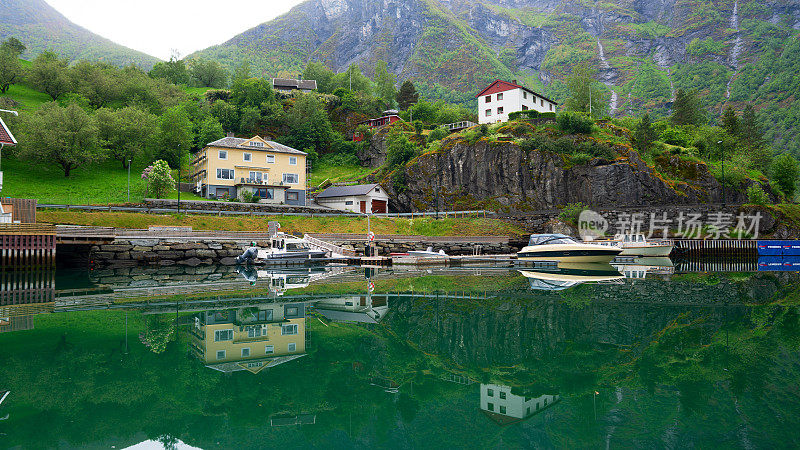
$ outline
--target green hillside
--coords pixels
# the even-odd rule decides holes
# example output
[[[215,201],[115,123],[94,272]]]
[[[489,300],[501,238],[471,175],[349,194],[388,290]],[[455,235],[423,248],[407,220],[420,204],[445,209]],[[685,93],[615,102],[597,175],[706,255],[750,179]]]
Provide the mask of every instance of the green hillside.
[[[71,22],[43,0],[0,0],[0,40],[15,37],[26,44],[27,50],[22,56],[26,59],[31,59],[46,50],[52,50],[71,61],[84,60],[107,62],[119,66],[134,64],[149,70],[159,59],[115,43],[91,32]]]

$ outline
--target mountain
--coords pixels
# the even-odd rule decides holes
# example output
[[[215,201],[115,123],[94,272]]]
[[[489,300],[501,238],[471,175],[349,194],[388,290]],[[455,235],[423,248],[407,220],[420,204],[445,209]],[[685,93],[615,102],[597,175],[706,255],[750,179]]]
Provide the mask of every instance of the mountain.
[[[611,115],[638,114],[647,111],[657,115],[667,115],[676,89],[698,89],[713,118],[728,104],[741,109],[746,102],[753,102],[761,114],[768,136],[780,149],[789,148],[800,154],[797,131],[800,127],[800,36],[800,0],[347,0],[307,0],[284,15],[246,31],[224,43],[192,55],[212,58],[231,68],[245,59],[264,76],[298,76],[309,60],[318,60],[339,71],[356,62],[370,75],[377,60],[385,59],[399,80],[411,79],[425,96],[472,105],[475,93],[494,79],[516,79],[562,102],[567,95],[563,81],[576,63],[587,61],[598,69],[598,78],[606,85]]]
[[[122,46],[95,34],[73,23],[43,0],[0,0],[0,40],[14,36],[26,45],[27,50],[22,56],[26,59],[31,59],[45,50],[52,50],[72,61],[81,59],[92,60],[103,60],[118,66],[123,66],[133,63],[147,70],[160,60],[147,54]]]

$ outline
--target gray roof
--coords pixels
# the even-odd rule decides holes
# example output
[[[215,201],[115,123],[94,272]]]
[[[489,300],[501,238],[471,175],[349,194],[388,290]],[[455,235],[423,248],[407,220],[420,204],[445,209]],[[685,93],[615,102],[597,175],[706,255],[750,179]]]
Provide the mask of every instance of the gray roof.
[[[326,189],[317,196],[317,198],[343,197],[348,196],[354,196],[365,195],[371,191],[380,184],[365,184],[363,185],[339,186],[332,186]]]
[[[232,137],[226,137],[207,144],[208,147],[220,147],[227,148],[244,149],[260,151],[269,151],[292,154],[302,155],[306,155],[306,153],[273,141],[266,141],[271,148],[262,147],[264,148],[254,147],[242,146],[243,143],[251,139],[247,139]]]
[[[357,312],[333,310],[317,307],[315,310],[330,320],[337,322],[348,322],[371,323],[379,323],[379,321],[375,318],[368,315],[366,311]]]
[[[273,78],[272,81],[273,87],[286,88],[296,89],[311,90],[317,90],[317,84],[316,80],[288,79]]]

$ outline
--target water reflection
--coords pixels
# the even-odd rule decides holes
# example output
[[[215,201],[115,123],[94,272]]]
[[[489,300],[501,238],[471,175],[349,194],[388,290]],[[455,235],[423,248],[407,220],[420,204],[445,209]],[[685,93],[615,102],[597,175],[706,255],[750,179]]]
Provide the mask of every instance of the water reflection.
[[[261,304],[244,307],[203,311],[193,316],[194,322],[189,328],[191,353],[209,368],[227,373],[245,370],[254,373],[305,356],[306,340],[305,303],[287,303],[285,304]]]
[[[543,395],[515,393],[510,386],[494,384],[480,384],[480,409],[491,419],[499,425],[508,425],[524,420],[542,412],[557,403],[561,398],[557,395]]]

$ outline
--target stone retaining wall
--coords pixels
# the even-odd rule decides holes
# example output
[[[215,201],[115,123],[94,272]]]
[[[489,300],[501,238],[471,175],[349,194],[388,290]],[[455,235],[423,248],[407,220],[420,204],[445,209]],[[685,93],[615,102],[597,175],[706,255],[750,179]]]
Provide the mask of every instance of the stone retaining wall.
[[[316,206],[297,206],[281,205],[262,203],[248,203],[244,202],[181,200],[181,210],[224,211],[255,212],[282,213],[286,213],[342,214],[342,211]],[[141,207],[152,208],[177,209],[177,199],[144,199]]]

